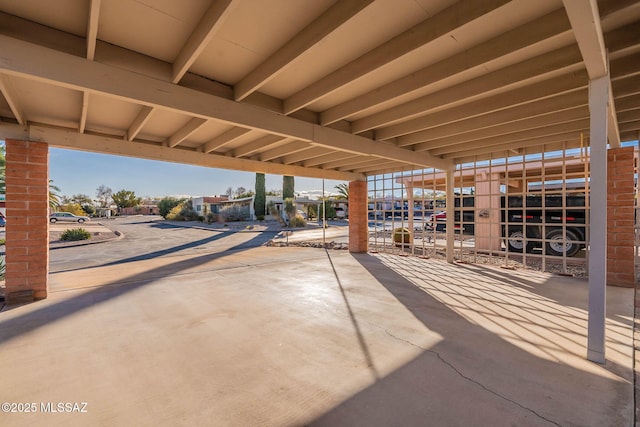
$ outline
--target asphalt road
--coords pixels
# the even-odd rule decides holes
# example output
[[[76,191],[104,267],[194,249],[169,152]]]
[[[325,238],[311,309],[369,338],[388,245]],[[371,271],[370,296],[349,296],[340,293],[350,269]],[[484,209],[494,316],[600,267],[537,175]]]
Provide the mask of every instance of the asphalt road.
[[[98,244],[55,249],[50,251],[50,272],[58,272],[105,265],[125,264],[132,261],[163,257],[169,257],[190,254],[218,253],[233,250],[240,250],[263,245],[278,233],[271,231],[260,232],[246,231],[211,230],[178,226],[165,223],[159,216],[137,216],[104,221],[103,224],[110,229],[124,234],[123,238]]]

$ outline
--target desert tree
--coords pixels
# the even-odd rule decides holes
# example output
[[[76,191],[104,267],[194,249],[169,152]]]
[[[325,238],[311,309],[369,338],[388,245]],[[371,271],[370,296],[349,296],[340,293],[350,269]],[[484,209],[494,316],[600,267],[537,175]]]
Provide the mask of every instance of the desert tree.
[[[255,213],[257,217],[264,217],[266,213],[266,197],[265,174],[263,173],[256,173],[255,184],[255,194],[254,207]]]

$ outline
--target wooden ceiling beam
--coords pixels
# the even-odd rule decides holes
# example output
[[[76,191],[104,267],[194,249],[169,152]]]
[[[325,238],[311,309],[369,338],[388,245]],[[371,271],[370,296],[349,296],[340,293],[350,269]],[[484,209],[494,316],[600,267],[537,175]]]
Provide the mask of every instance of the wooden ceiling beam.
[[[88,92],[84,91],[83,93],[81,110],[81,114],[79,122],[79,131],[80,133],[84,133],[86,126],[88,111],[90,100],[90,95]]]
[[[501,147],[495,150],[476,153],[472,155],[456,158],[456,162],[459,164],[492,159],[543,153],[576,148],[580,147],[580,134],[571,134],[569,135],[560,136],[557,140],[553,139],[549,139],[531,144],[513,148],[507,148]]]
[[[0,91],[3,95],[13,115],[17,122],[21,125],[26,125],[27,123],[26,118],[21,108],[18,104],[17,97],[15,93],[12,85],[8,76],[0,74]]]
[[[583,59],[579,47],[573,45],[561,48],[542,54],[450,87],[413,100],[403,104],[357,120],[352,123],[352,132],[357,134],[372,129],[392,125],[397,122],[403,122],[413,118],[423,116],[435,109],[440,109],[444,106],[476,98],[482,99],[492,95],[509,91],[515,88],[524,87],[540,81],[550,81],[569,72],[577,73],[583,68]],[[613,53],[638,45],[638,36],[625,28],[612,32],[610,49]],[[627,61],[629,58],[620,58],[620,61]],[[378,136],[381,140],[386,138]]]
[[[395,172],[410,170],[411,169],[398,169],[397,166],[389,163],[378,163],[380,164],[372,165],[374,164],[364,167],[359,167],[352,170],[352,172],[359,171],[358,173],[363,173],[368,176],[372,176],[390,173]]]
[[[321,164],[321,168],[330,169],[342,168],[347,166],[352,167],[356,165],[369,162],[374,159],[370,157],[363,157],[360,156],[352,158],[347,158]]]
[[[239,127],[235,127],[217,136],[208,142],[199,147],[199,150],[205,153],[210,153],[229,144],[248,133],[252,130]]]
[[[386,165],[391,165],[391,163],[382,159],[374,159],[367,162],[363,163],[356,167],[356,165],[350,166],[346,166],[336,169],[342,171],[348,171],[352,172],[356,170],[364,171],[369,170],[380,167]]]
[[[101,0],[90,0],[89,12],[88,19],[86,41],[86,56],[88,60],[94,60],[95,55],[100,12]]]
[[[565,71],[560,74],[577,71],[581,65],[582,59],[576,46],[568,46],[489,73],[399,105],[361,119],[353,121],[352,132],[358,133],[425,115],[436,108],[440,109],[444,106],[475,97],[483,98],[488,96],[505,92],[511,89],[528,85],[533,83],[552,71]]]
[[[187,72],[191,66],[206,47],[209,42],[225,20],[231,10],[233,5],[238,3],[231,0],[214,0],[211,4],[194,30],[191,34],[178,55],[172,66],[172,83],[178,83]]]
[[[371,72],[453,31],[460,26],[477,19],[508,2],[504,0],[468,0],[464,2],[459,2],[424,21],[368,52],[337,70],[294,94],[284,101],[284,114],[290,114],[335,91],[349,84]]]
[[[376,130],[376,138],[384,140],[447,124],[481,116],[485,114],[513,108],[525,105],[583,89],[585,94],[588,83],[588,77],[585,71],[573,73],[568,73],[547,81],[539,82],[450,108],[432,113],[394,125]]]
[[[550,38],[558,36],[571,30],[571,26],[563,9],[559,9],[544,16],[496,37],[420,70],[330,108],[321,113],[321,124],[326,125],[362,112],[370,108],[426,87],[460,73],[482,66],[486,63]]]
[[[293,154],[310,148],[310,144],[306,142],[295,141],[282,146],[270,149],[260,153],[256,157],[255,155],[255,160],[266,161],[271,161],[279,158],[289,154]]]
[[[215,168],[283,175],[353,181],[366,179],[363,174],[318,169],[249,160],[214,154],[208,154],[189,149],[172,148],[152,143],[132,143],[121,138],[101,135],[81,134],[75,130],[31,125],[28,130],[28,140],[46,142],[49,146],[147,159]],[[6,125],[0,125],[4,134],[12,132],[10,130],[5,132]],[[17,133],[23,129],[15,125]]]
[[[318,166],[319,165],[328,163],[333,161],[342,160],[349,158],[353,158],[356,156],[342,152],[333,152],[335,153],[324,154],[326,155],[316,157],[312,159],[305,160],[302,164],[303,166],[308,167]]]
[[[383,140],[387,140],[398,137],[402,145],[409,145],[411,138],[410,134],[448,124],[458,122],[490,113],[502,111],[507,120],[510,114],[509,110],[517,108],[525,110],[531,105],[532,110],[537,108],[531,103],[549,102],[549,108],[553,108],[553,101],[565,96],[579,104],[584,104],[588,100],[587,96],[588,78],[586,71],[578,71],[560,76],[550,80],[536,83],[468,103],[432,113],[394,125],[376,130],[376,138]],[[635,54],[615,60],[611,62],[613,76],[612,87],[616,97],[628,96],[639,93],[640,85],[636,64],[640,61],[640,55]],[[566,99],[559,104],[566,105]],[[407,140],[403,139],[406,134]]]
[[[631,120],[620,124],[620,132],[628,133],[629,132],[636,131],[640,129],[640,120]]]
[[[396,139],[396,144],[403,147],[423,142],[479,130],[510,123],[518,123],[523,120],[538,117],[546,117],[551,113],[560,112],[580,106],[587,106],[587,89],[581,89],[576,91],[553,97],[546,98],[529,103],[518,105],[511,108],[500,110],[458,121],[401,136]]]
[[[328,150],[322,147],[313,147],[294,153],[283,156],[280,161],[284,164],[292,164],[300,162],[327,154]]]
[[[618,123],[621,124],[635,121],[640,120],[640,109],[633,109],[635,110],[631,110],[622,112],[618,112]]]
[[[262,150],[267,150],[275,146],[283,143],[286,138],[276,135],[266,135],[262,137],[236,148],[231,151],[233,157],[243,157],[251,155]]]
[[[142,106],[138,114],[134,120],[129,127],[127,131],[126,139],[129,141],[133,141],[141,131],[152,115],[154,110],[153,107],[147,106]]]
[[[473,140],[463,141],[458,143],[454,143],[434,149],[430,150],[432,154],[445,157],[452,153],[458,152],[462,152],[480,147],[488,147],[508,143],[517,143],[518,141],[529,140],[560,134],[565,134],[571,132],[588,132],[589,126],[589,117],[570,122],[547,126],[529,130],[496,136]]]
[[[206,119],[198,118],[197,117],[192,119],[176,132],[167,138],[165,144],[170,147],[174,147],[178,145],[185,140],[208,122]]]
[[[293,37],[282,47],[249,73],[234,86],[234,97],[236,101],[241,101],[277,75],[301,55],[313,47],[334,31],[368,6],[374,0],[342,0],[337,2],[315,20]]]
[[[573,141],[574,145],[579,146],[580,136],[583,131],[577,130],[559,134],[542,136],[525,140],[513,141],[505,143],[493,145],[475,146],[478,148],[470,148],[449,153],[443,156],[444,158],[455,159],[456,163],[460,163],[461,158],[482,154],[504,152],[508,150],[517,150],[523,148],[539,146],[543,146],[551,143]]]
[[[366,138],[299,120],[256,107],[200,92],[123,69],[91,61],[0,34],[0,44],[3,48],[0,64],[0,72],[75,90],[84,90],[116,99],[205,119],[213,119],[221,122],[305,141],[331,149],[359,154],[373,155],[404,163],[445,168],[452,167],[452,162],[433,157],[425,153],[415,153],[390,144]]]
[[[600,16],[596,0],[562,0],[570,22],[588,74],[591,80],[610,75],[609,68],[609,61],[606,51],[612,47],[605,45]],[[620,147],[620,139],[613,95],[610,86],[607,113],[608,117],[607,126],[607,138],[612,147]]]
[[[511,135],[525,135],[527,131],[542,132],[546,130],[552,129],[556,126],[566,123],[573,124],[575,121],[589,119],[589,111],[587,106],[580,107],[558,112],[550,112],[549,114],[516,121],[463,133],[431,140],[411,146],[416,151],[431,150],[432,154],[438,149],[443,149],[453,146],[459,146],[463,144],[470,144],[480,140],[487,140],[495,138],[507,138]]]

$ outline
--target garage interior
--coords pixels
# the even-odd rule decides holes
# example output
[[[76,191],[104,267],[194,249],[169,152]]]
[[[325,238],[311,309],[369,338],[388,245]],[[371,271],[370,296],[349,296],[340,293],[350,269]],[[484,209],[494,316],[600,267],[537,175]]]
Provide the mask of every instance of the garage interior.
[[[465,164],[494,167],[514,156],[526,165],[532,158],[577,150],[586,153],[583,163],[589,210],[586,261],[588,288],[588,339],[586,355],[590,361],[605,364],[607,283],[635,288],[635,277],[617,276],[630,261],[635,270],[634,242],[628,243],[629,227],[635,227],[635,157],[627,146],[640,138],[640,2],[629,0],[459,0],[327,0],[299,1],[191,0],[187,2],[70,0],[56,2],[0,0],[0,138],[7,141],[6,195],[7,208],[6,271],[7,302],[13,292],[32,292],[36,300],[49,297],[47,195],[48,187],[48,146],[253,172],[344,180],[350,183],[350,252],[366,253],[370,247],[368,201],[373,197],[371,183],[402,187],[395,178],[442,172],[447,209],[445,260],[456,261],[454,209],[456,180]],[[487,180],[486,196],[493,201],[486,233],[490,253],[498,237],[495,202],[510,179],[498,185]],[[559,180],[565,182],[566,164]]]

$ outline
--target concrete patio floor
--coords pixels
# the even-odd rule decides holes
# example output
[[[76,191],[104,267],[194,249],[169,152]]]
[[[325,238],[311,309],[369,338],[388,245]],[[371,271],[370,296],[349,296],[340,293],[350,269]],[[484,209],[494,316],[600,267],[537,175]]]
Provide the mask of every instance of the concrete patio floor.
[[[607,363],[603,366],[586,361],[587,282],[579,279],[469,265],[449,265],[440,261],[389,255],[370,255],[308,248],[264,247],[215,254],[175,256],[52,274],[49,299],[0,311],[1,402],[37,403],[37,414],[0,413],[0,425],[136,425],[286,426],[301,425],[352,426],[549,426],[628,426],[633,424],[633,289],[608,288]],[[86,402],[86,413],[43,413],[41,403],[60,403]]]

